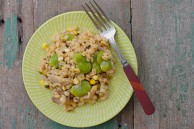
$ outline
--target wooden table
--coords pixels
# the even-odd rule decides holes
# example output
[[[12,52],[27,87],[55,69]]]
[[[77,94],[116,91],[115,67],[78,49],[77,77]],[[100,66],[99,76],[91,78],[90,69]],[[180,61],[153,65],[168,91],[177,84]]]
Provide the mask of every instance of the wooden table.
[[[120,128],[125,129],[194,129],[194,123],[194,55],[194,0],[97,0],[101,7],[107,12],[108,16],[124,30],[131,40],[136,52],[139,66],[139,77],[155,106],[156,110],[154,114],[150,116],[145,115],[136,97],[133,97],[123,111],[118,114],[115,118],[99,126],[94,127],[90,129],[116,129]],[[39,26],[49,19],[59,14],[70,11],[82,10],[80,4],[84,1],[78,0],[0,0],[0,89],[0,129],[73,129],[54,122],[46,117],[33,105],[26,92],[23,84],[21,71],[22,59],[25,48],[31,36]]]

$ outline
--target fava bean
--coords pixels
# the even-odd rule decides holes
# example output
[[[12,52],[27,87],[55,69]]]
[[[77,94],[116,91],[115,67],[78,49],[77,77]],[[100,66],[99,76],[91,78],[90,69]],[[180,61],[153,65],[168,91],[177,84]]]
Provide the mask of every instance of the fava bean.
[[[110,60],[106,60],[108,61],[102,61],[102,63],[100,65],[101,70],[104,72],[105,72],[111,69],[111,64]]]
[[[72,94],[77,97],[81,97],[85,95],[87,95],[87,93],[91,90],[91,86],[89,82],[87,81],[82,81],[81,84],[74,85],[71,89],[70,91],[71,93]]]
[[[85,74],[91,71],[92,67],[90,62],[84,61],[79,62],[76,66],[76,69],[77,67],[80,71],[80,73]]]
[[[57,54],[53,54],[51,58],[49,60],[49,65],[52,66],[58,67],[58,65],[59,63]]]

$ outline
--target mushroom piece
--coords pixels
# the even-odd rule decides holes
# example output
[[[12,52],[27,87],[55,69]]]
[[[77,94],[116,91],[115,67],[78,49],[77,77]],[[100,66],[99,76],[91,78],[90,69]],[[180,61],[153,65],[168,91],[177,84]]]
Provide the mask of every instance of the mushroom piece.
[[[59,105],[61,104],[60,101],[61,100],[53,97],[50,99],[55,103]]]
[[[49,77],[48,75],[48,80],[52,83],[58,83],[62,82],[63,78],[64,77],[54,75],[50,75]]]
[[[90,91],[90,98],[92,98],[96,92],[98,88],[98,86],[96,84],[94,87],[93,85]]]
[[[46,70],[46,62],[47,61],[43,60],[40,65],[39,67],[39,71],[42,72]]]

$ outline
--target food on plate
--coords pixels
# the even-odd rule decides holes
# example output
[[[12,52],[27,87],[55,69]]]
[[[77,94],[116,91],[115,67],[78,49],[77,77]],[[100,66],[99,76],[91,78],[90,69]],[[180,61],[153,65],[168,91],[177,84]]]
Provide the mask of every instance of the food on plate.
[[[46,52],[45,57],[41,60],[40,64],[39,71],[42,76],[41,84],[46,87],[52,90],[52,101],[56,103],[64,106],[66,111],[72,111],[77,107],[89,103],[93,104],[100,100],[105,100],[108,96],[109,81],[115,72],[115,59],[112,54],[110,50],[110,46],[106,38],[102,37],[99,35],[89,32],[83,32],[76,27],[71,27],[64,31],[53,35],[51,44],[43,43],[42,47]]]

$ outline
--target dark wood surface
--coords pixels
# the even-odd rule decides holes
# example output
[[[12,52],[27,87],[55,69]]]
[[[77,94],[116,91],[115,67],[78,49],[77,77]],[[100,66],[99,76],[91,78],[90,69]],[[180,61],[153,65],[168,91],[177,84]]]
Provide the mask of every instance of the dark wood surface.
[[[93,129],[116,129],[120,128],[127,129],[192,129],[194,126],[194,81],[194,65],[194,0],[98,0],[99,5],[104,9],[108,16],[122,28],[131,40],[136,52],[139,66],[139,77],[147,92],[154,104],[156,109],[155,113],[150,116],[145,115],[136,97],[132,97],[127,106],[113,119],[101,125],[90,128]],[[61,125],[47,118],[33,105],[26,92],[22,80],[21,67],[23,54],[26,46],[31,36],[39,26],[49,19],[59,14],[70,11],[82,10],[80,4],[87,0],[10,0],[0,0],[0,89],[0,129],[70,129],[69,127]]]

